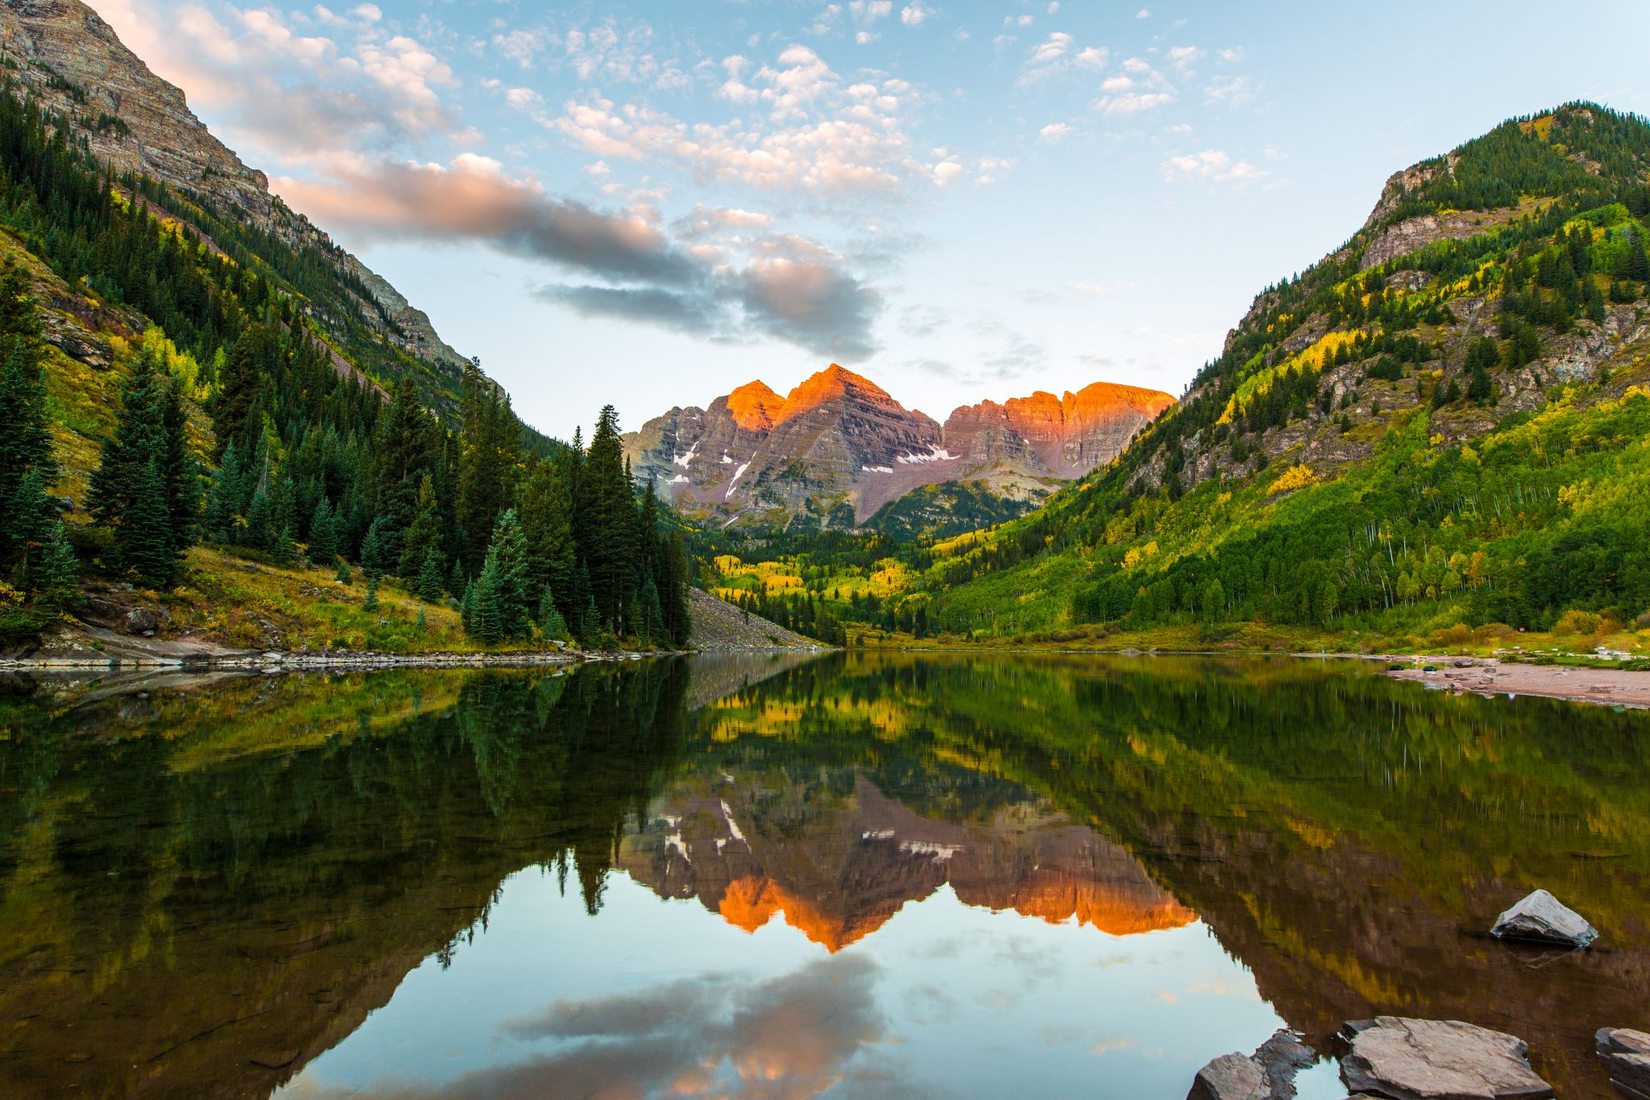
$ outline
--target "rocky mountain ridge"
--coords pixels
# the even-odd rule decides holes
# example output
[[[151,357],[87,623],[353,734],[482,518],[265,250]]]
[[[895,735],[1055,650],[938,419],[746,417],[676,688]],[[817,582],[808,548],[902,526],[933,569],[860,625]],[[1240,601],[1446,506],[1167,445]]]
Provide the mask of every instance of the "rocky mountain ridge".
[[[0,54],[9,77],[52,114],[70,126],[96,158],[118,174],[143,174],[200,203],[214,214],[271,235],[296,250],[313,251],[333,266],[357,317],[385,343],[428,365],[438,377],[454,382],[465,358],[440,339],[426,314],[412,306],[397,290],[270,191],[267,174],[250,167],[208,130],[190,108],[182,90],[158,76],[122,42],[107,22],[80,0],[9,0],[0,7]],[[312,316],[325,328],[336,329],[342,321],[312,303]],[[194,225],[210,241],[206,225]]]
[[[920,411],[907,409],[871,380],[834,364],[804,380],[784,398],[760,380],[748,383],[703,407],[674,408],[625,437],[626,447],[637,480],[654,482],[682,512],[703,520],[759,522],[780,526],[795,522],[839,529],[863,523],[884,506],[921,487],[952,482],[979,482],[997,496],[1017,500],[1039,499],[1059,483],[1080,477],[1113,458],[1142,427],[1175,402],[1167,393],[1101,382],[1059,397],[1044,391],[1002,402],[988,401],[955,409],[943,425]]]

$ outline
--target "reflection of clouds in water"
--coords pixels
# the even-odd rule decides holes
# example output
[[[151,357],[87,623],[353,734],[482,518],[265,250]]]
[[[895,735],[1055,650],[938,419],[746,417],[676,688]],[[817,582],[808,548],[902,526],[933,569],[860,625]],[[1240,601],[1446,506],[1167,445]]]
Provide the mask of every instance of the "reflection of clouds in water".
[[[930,982],[907,989],[903,996],[905,1016],[909,1022],[922,1026],[931,1026],[948,1024],[955,1019],[958,1006],[956,999]]]
[[[393,1085],[350,1093],[369,1100],[422,1100],[426,1097],[485,1097],[489,1100],[605,1096],[638,1096],[664,1090],[680,1095],[731,1094],[755,1098],[810,1097],[840,1082],[851,1081],[856,1095],[912,1095],[898,1074],[884,1066],[847,1067],[859,1050],[883,1040],[887,1024],[873,1002],[877,964],[857,955],[822,959],[795,973],[744,987],[736,975],[707,975],[637,992],[585,1001],[559,1001],[541,1013],[505,1022],[504,1034],[521,1041],[562,1040],[577,1044],[557,1053],[471,1073],[440,1086]],[[730,1064],[736,1079],[730,1080],[723,1063]]]

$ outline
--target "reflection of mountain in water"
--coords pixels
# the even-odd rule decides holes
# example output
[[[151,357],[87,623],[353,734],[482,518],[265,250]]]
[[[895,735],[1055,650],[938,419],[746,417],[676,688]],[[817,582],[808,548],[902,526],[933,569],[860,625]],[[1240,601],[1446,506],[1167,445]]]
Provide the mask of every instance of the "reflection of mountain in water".
[[[920,901],[947,883],[963,903],[1058,922],[1070,919],[1118,935],[1184,926],[1197,918],[1151,880],[1125,849],[1031,801],[1004,806],[982,823],[927,818],[886,797],[870,779],[858,774],[845,797],[836,795],[830,783],[766,787],[749,785],[727,778],[683,784],[656,802],[646,829],[625,837],[618,865],[665,898],[694,898],[732,924],[752,932],[782,913],[784,921],[832,952],[875,932],[908,901]]]

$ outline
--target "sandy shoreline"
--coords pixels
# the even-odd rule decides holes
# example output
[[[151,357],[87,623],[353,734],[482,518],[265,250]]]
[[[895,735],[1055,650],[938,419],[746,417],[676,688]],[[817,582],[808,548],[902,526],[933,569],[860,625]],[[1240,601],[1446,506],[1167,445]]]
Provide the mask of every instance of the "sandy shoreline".
[[[1418,681],[1433,689],[1469,692],[1487,697],[1527,695],[1615,706],[1650,708],[1650,671],[1517,664],[1487,658],[1440,658],[1429,662],[1436,671],[1428,672],[1418,665],[1385,673],[1394,679]]]

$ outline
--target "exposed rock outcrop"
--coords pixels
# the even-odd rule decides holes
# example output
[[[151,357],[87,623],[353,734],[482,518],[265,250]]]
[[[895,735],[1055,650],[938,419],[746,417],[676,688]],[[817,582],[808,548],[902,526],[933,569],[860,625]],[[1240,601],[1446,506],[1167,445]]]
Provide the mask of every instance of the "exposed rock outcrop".
[[[270,192],[267,175],[247,165],[207,129],[189,107],[182,90],[158,76],[120,41],[111,26],[81,0],[9,0],[0,6],[0,51],[16,63],[9,73],[47,109],[73,126],[73,138],[84,138],[93,155],[120,173],[143,173],[181,193],[196,195],[224,215],[273,234],[295,248],[312,249],[365,289],[365,297],[354,290],[361,320],[385,339],[425,361],[454,373],[464,360],[436,334],[426,314],[412,307],[393,287]]]
[[[872,381],[834,364],[804,381],[783,398],[761,381],[748,383],[705,408],[675,408],[625,438],[636,477],[658,483],[679,509],[701,518],[754,519],[783,524],[801,516],[825,527],[864,522],[883,505],[922,486],[968,480],[983,482],[1000,496],[1018,500],[1041,498],[1053,484],[1081,476],[1118,454],[1137,431],[1174,402],[1168,394],[1100,382],[1062,397],[1043,392],[1001,403],[988,401],[955,410],[943,426],[919,411],[906,409]]]
[[[1552,1087],[1535,1073],[1528,1063],[1526,1043],[1514,1036],[1458,1021],[1441,1021],[1382,1016],[1373,1020],[1348,1024],[1352,1048],[1341,1064],[1341,1076],[1352,1092],[1364,1092],[1394,1100],[1539,1100],[1555,1095]]]
[[[1609,1072],[1612,1086],[1621,1094],[1634,1100],[1650,1100],[1650,1034],[1640,1031],[1606,1027],[1596,1033],[1596,1051]]]

